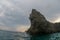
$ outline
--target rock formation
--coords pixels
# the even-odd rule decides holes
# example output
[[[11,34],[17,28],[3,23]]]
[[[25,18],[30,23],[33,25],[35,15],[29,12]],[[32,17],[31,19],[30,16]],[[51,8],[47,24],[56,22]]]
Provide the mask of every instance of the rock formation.
[[[46,19],[41,13],[34,9],[33,8],[29,18],[31,23],[31,27],[27,30],[27,34],[28,33],[32,35],[42,34],[46,34],[58,32],[60,31],[60,23],[52,23],[46,20]]]

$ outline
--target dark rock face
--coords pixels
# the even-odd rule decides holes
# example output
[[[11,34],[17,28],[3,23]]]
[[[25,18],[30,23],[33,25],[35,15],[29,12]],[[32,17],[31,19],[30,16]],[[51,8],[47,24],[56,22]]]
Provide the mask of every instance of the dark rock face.
[[[27,30],[27,34],[28,33],[32,35],[42,34],[46,34],[58,32],[60,31],[60,23],[52,23],[46,20],[46,19],[41,13],[34,9],[33,8],[29,18],[31,23],[31,27]]]

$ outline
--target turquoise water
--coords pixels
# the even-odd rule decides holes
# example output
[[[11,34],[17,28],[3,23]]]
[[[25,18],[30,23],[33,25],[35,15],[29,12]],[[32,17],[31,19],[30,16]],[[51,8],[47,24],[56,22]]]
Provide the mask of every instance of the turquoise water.
[[[0,31],[0,40],[60,40],[60,33],[49,34],[45,35],[37,36],[31,36],[25,33],[17,32],[5,31]]]
[[[39,36],[35,36],[31,37],[31,40],[60,40],[60,33],[56,33],[52,34],[44,35]]]

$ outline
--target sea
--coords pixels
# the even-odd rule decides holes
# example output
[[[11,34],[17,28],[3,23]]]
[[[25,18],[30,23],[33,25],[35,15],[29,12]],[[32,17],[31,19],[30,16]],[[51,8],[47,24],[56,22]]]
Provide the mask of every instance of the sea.
[[[0,40],[60,40],[60,33],[56,33],[43,35],[39,36],[41,35],[36,36],[32,36],[28,34],[25,32],[16,32],[10,31],[0,30]]]

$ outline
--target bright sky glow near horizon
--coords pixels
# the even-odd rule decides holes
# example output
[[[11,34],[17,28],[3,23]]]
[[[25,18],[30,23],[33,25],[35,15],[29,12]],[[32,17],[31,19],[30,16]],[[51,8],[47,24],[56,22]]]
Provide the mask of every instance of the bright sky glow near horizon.
[[[0,29],[3,30],[16,31],[23,32],[29,28],[30,26],[29,18],[29,14],[30,14],[32,9],[36,9],[42,13],[46,18],[48,20],[54,23],[55,22],[60,22],[60,0],[0,0]]]

